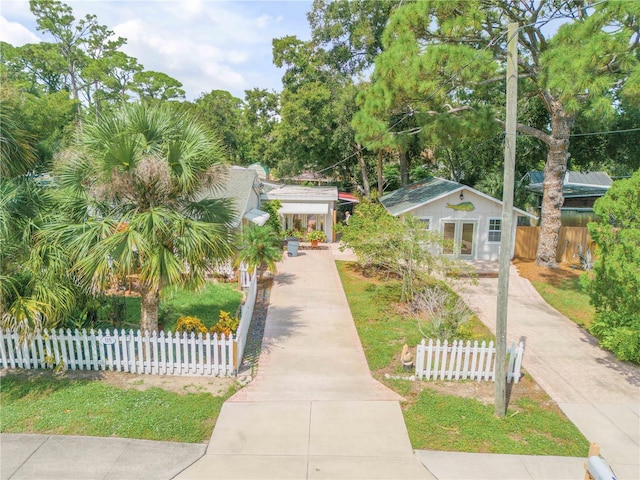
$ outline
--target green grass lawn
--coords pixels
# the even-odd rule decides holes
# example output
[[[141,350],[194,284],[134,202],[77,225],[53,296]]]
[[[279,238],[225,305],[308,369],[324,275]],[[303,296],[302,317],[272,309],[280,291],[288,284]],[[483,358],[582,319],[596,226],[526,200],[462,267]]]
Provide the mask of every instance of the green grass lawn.
[[[386,367],[391,364],[394,357],[399,357],[402,347],[406,343],[410,346],[415,346],[423,337],[419,330],[417,320],[409,316],[401,315],[397,307],[401,294],[401,284],[397,281],[387,281],[383,282],[370,278],[365,278],[356,272],[352,263],[337,261],[337,266],[356,326],[366,355],[370,370],[375,371]],[[474,339],[480,340],[492,340],[494,335],[475,317],[467,326]]]
[[[242,292],[238,290],[236,283],[208,283],[203,290],[195,292],[182,289],[166,289],[161,300],[161,320],[164,320],[164,330],[173,330],[178,318],[182,316],[196,316],[209,328],[217,322],[221,310],[228,312],[234,316],[242,300]],[[140,297],[127,297],[125,300],[126,304],[125,317],[125,328],[137,327],[140,322]]]
[[[413,348],[422,338],[414,319],[402,315],[397,305],[400,297],[399,283],[366,278],[360,275],[352,262],[337,262],[339,273],[370,368],[374,374],[406,399],[403,405],[403,413],[413,448],[435,450],[516,454],[587,456],[588,442],[572,423],[556,409],[547,406],[549,399],[540,389],[529,397],[523,395],[513,401],[505,418],[496,418],[494,408],[474,398],[466,398],[437,392],[426,381],[383,380],[382,372],[400,372],[399,358],[402,346],[405,342]],[[492,339],[490,332],[477,318],[468,327],[476,340]]]
[[[549,455],[587,457],[588,449],[588,442],[572,423],[555,412],[543,409],[536,402],[523,397],[508,409],[506,417],[499,418],[494,415],[494,407],[472,399],[437,393],[429,389],[424,389],[414,403],[406,408],[404,414],[407,427],[413,448],[473,452],[500,453],[531,455]]]
[[[37,375],[28,375],[24,373],[12,373],[2,377],[0,429],[3,433],[31,433],[100,436],[195,443],[206,442],[210,437],[223,402],[232,394],[231,390],[224,396],[215,397],[208,393],[197,393],[179,394],[156,388],[140,391],[133,389],[123,389],[98,381],[60,378],[48,371]]]
[[[569,279],[565,279],[555,282],[537,280],[531,281],[534,287],[548,304],[573,321],[577,324],[585,328],[589,327],[595,316],[595,309],[590,303],[590,297],[583,291],[579,277]]]

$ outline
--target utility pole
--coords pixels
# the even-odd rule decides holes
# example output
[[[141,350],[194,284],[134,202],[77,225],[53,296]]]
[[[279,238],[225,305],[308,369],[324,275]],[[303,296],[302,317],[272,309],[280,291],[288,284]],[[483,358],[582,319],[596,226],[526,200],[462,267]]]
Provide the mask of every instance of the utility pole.
[[[495,414],[501,418],[506,414],[506,360],[507,338],[507,319],[509,272],[513,241],[513,211],[516,141],[517,108],[518,56],[518,23],[509,23],[508,28],[506,96],[506,112],[503,197],[501,235],[499,262],[498,294],[497,298],[495,380]]]

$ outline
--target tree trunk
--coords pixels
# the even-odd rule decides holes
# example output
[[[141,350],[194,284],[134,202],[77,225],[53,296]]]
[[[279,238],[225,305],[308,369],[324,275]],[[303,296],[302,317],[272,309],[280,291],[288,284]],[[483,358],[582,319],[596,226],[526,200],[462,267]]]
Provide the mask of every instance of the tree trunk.
[[[145,286],[141,286],[141,313],[140,328],[142,332],[147,331],[150,333],[154,331],[158,331],[158,318],[159,296],[159,292],[156,288]]]
[[[401,148],[399,153],[400,167],[401,186],[403,187],[407,186],[409,182],[408,165],[408,158],[407,154],[404,149]]]
[[[381,197],[383,194],[383,152],[381,148],[378,152],[377,173],[377,181],[378,193],[378,197]]]
[[[563,189],[563,182],[569,156],[569,138],[575,117],[568,115],[557,101],[551,101],[551,120],[552,135],[548,144],[548,155],[544,171],[543,196],[541,214],[541,225],[536,258],[536,265],[552,268],[556,266],[556,260],[561,220],[561,208],[564,202]]]
[[[363,186],[364,194],[367,199],[371,198],[370,186],[367,173],[366,163],[362,154],[362,150],[360,145],[356,145],[356,155],[361,171]]]

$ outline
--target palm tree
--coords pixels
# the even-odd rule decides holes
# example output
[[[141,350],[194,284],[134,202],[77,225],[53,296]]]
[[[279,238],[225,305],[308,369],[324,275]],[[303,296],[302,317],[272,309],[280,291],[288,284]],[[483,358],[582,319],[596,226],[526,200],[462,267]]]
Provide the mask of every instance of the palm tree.
[[[174,284],[198,289],[204,284],[206,274],[215,262],[231,256],[230,213],[228,202],[217,200],[196,200],[199,191],[219,189],[224,180],[221,165],[224,158],[222,143],[184,114],[178,114],[169,107],[135,104],[126,106],[111,117],[83,125],[76,146],[62,154],[57,172],[60,184],[77,204],[85,203],[85,209],[75,208],[73,221],[59,221],[50,225],[41,235],[41,242],[70,246],[74,256],[74,271],[80,283],[95,293],[104,291],[112,284],[130,275],[138,275],[141,298],[141,329],[151,331],[158,329],[158,310],[161,288]]]
[[[20,106],[22,101],[20,95],[10,89],[0,89],[0,198],[0,326],[19,333],[22,338],[27,338],[29,334],[44,327],[54,327],[69,315],[78,304],[81,295],[75,278],[70,274],[71,262],[68,250],[56,245],[43,242],[36,244],[40,232],[51,216],[60,214],[61,200],[67,203],[66,197],[56,195],[57,190],[51,185],[47,186],[34,175],[39,159],[35,145],[39,139],[28,127]]]
[[[245,263],[250,271],[257,268],[261,279],[265,269],[275,273],[276,269],[276,262],[282,258],[281,240],[271,227],[267,226],[250,226],[244,230],[241,246],[237,254],[236,260],[236,264]]]

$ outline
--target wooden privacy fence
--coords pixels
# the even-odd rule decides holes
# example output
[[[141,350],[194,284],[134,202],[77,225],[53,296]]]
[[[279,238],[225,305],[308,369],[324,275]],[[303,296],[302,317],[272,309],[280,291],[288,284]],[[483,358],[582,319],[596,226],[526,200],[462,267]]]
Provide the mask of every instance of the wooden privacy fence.
[[[579,258],[573,256],[578,254],[580,244],[585,252],[588,247],[593,252],[593,242],[586,227],[561,227],[560,231],[556,261],[559,262],[580,264]],[[514,257],[529,260],[535,259],[537,250],[540,227],[518,226],[516,230],[516,236]]]
[[[235,336],[186,333],[126,331],[78,330],[63,329],[37,332],[25,343],[16,332],[0,330],[0,368],[21,368],[25,369],[54,368],[69,370],[108,370],[144,374],[230,376],[237,373],[243,354],[257,296],[257,276],[254,270],[253,276],[246,276],[248,287],[245,301],[241,309],[239,325]]]
[[[73,331],[60,329],[35,333],[28,342],[21,342],[17,333],[0,331],[0,368],[21,368],[25,369],[58,368],[69,370],[108,370],[142,374],[199,375],[215,375],[224,376],[233,374],[235,370],[235,362],[236,340],[231,336],[203,335],[156,332],[126,331],[78,330]]]
[[[479,345],[477,341],[472,343],[455,340],[450,345],[446,340],[443,342],[430,339],[428,345],[424,339],[417,347],[416,355],[415,374],[419,379],[434,380],[458,380],[495,381],[495,348],[492,341],[488,346],[484,341]],[[507,381],[518,384],[521,374],[521,366],[524,346],[522,342],[517,345],[513,344],[507,350],[508,361],[507,376]]]

